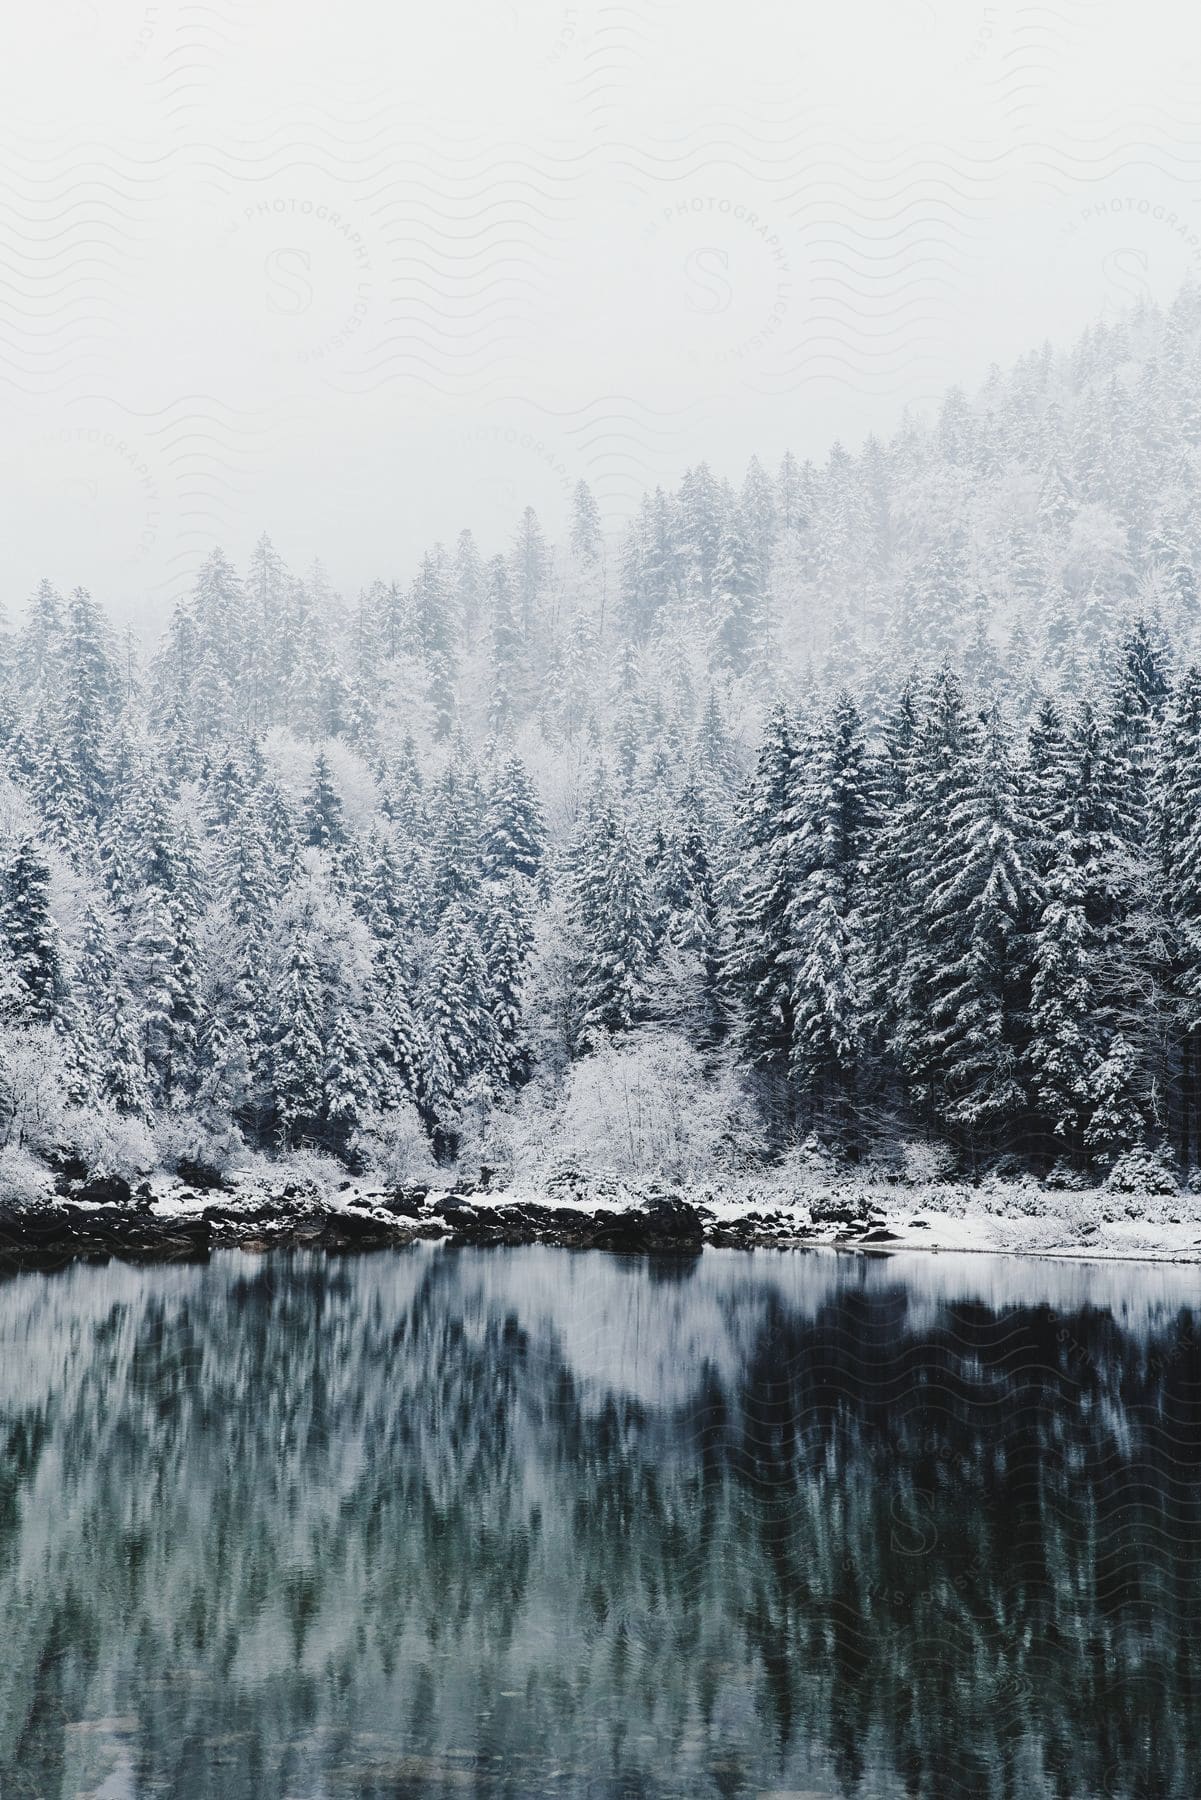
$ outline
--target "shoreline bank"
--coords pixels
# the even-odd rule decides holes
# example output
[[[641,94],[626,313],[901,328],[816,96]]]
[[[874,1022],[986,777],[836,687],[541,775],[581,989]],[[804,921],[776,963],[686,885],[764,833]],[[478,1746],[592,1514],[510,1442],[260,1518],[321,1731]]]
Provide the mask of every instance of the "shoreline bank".
[[[75,1260],[181,1261],[202,1259],[218,1248],[256,1254],[283,1247],[347,1254],[436,1240],[450,1247],[510,1247],[531,1244],[632,1254],[697,1255],[704,1249],[829,1249],[876,1256],[917,1249],[1089,1260],[1201,1262],[1201,1195],[1116,1195],[1103,1189],[1064,1192],[1020,1184],[900,1189],[841,1185],[790,1194],[739,1184],[715,1189],[578,1177],[532,1189],[415,1185],[392,1190],[350,1180],[334,1191],[288,1184],[280,1191],[233,1181],[201,1186],[161,1179],[131,1192],[126,1183],[92,1180],[37,1206],[0,1206],[0,1273],[60,1268]]]

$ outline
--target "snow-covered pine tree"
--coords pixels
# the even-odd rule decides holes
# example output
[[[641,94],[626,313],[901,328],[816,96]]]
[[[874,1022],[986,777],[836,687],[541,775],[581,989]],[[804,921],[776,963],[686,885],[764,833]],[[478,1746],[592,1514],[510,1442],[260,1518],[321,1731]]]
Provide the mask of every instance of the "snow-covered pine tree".
[[[953,819],[971,791],[979,738],[966,706],[961,685],[950,664],[943,662],[921,707],[905,773],[905,790],[889,849],[892,877],[899,882],[891,958],[896,968],[891,1049],[912,1097],[928,1120],[940,1116],[947,1108],[949,1068],[944,1037],[947,1003],[957,984],[956,969],[963,953],[962,922],[949,885],[953,870]]]
[[[295,932],[275,997],[271,1055],[271,1078],[275,1120],[280,1142],[292,1150],[319,1133],[322,1102],[322,1079],[325,1062],[325,1008],[319,971],[303,932]]]
[[[658,873],[658,911],[662,917],[662,966],[654,975],[653,1011],[666,1023],[685,1032],[699,1049],[710,1050],[724,1037],[728,1023],[724,991],[724,942],[716,832],[705,801],[704,787],[695,769],[689,770],[672,811],[674,820]]]
[[[1186,667],[1168,704],[1153,796],[1153,832],[1158,868],[1158,884],[1168,924],[1165,978],[1170,988],[1174,1027],[1167,1090],[1178,1097],[1172,1109],[1174,1133],[1181,1161],[1186,1167],[1201,1160],[1201,667],[1194,663]]]
[[[746,674],[760,646],[763,622],[763,566],[741,511],[736,509],[729,517],[720,536],[712,577],[712,605],[715,625],[711,666],[735,678]]]
[[[326,752],[322,748],[315,757],[310,784],[305,795],[303,805],[306,842],[313,848],[335,853],[345,844],[347,836],[342,802]]]
[[[373,1036],[379,1058],[377,1086],[380,1102],[386,1107],[408,1097],[424,1109],[430,1048],[427,1035],[414,1007],[417,983],[403,937],[396,936],[380,942],[376,951],[369,996],[373,1025]]]
[[[84,1044],[93,1091],[110,1100],[121,1113],[141,1115],[148,1105],[143,1052],[135,1009],[126,990],[115,943],[114,925],[100,901],[91,901],[86,910],[76,983],[79,1027]]]
[[[18,634],[16,652],[16,671],[18,679],[32,708],[57,702],[60,659],[64,627],[64,612],[62,598],[49,582],[43,580],[29,601],[22,627]]]
[[[448,762],[430,797],[435,826],[431,854],[430,901],[438,915],[455,902],[473,905],[482,875],[481,850],[484,803],[478,772],[460,745],[459,752]]]
[[[455,549],[452,578],[455,611],[466,646],[470,651],[475,645],[485,601],[485,569],[474,535],[469,528],[460,532]]]
[[[514,752],[505,757],[498,766],[492,781],[483,822],[481,852],[483,871],[494,880],[515,873],[531,881],[537,878],[544,854],[546,831],[542,810],[525,767],[519,756]]]
[[[515,535],[509,560],[515,601],[517,622],[522,641],[528,646],[538,620],[551,568],[550,554],[536,511],[528,505],[524,510]]]
[[[428,673],[428,697],[432,711],[434,738],[444,742],[453,734],[457,717],[458,647],[462,622],[458,619],[452,573],[442,547],[438,546],[433,554],[424,557],[414,585],[411,603],[411,614],[419,648]]]
[[[524,1029],[525,984],[533,939],[532,910],[529,883],[511,872],[507,877],[489,882],[486,899],[482,944],[487,974],[487,1001],[490,1018],[488,1074],[498,1094],[521,1083],[530,1074],[530,1052]]]
[[[1046,886],[1046,902],[1034,930],[1029,1052],[1038,1096],[1053,1132],[1074,1158],[1141,1135],[1145,1125],[1134,1058],[1151,1009],[1138,998],[1140,962],[1130,924],[1135,883],[1126,784],[1111,733],[1093,703],[1086,699],[1077,708],[1067,730],[1059,795],[1045,794],[1061,818]],[[1114,1109],[1124,1103],[1131,1109],[1123,1130],[1119,1130]]]
[[[518,624],[509,570],[503,558],[496,556],[489,562],[487,570],[487,591],[490,621],[491,659],[488,706],[488,720],[491,731],[499,735],[510,728],[522,709],[523,669],[523,644]]]
[[[363,1036],[353,1010],[348,1004],[335,1006],[332,1027],[328,1034],[321,1079],[322,1124],[325,1143],[334,1154],[346,1158],[354,1149],[356,1140],[372,1108],[375,1086]]]
[[[681,592],[692,614],[704,628],[711,622],[710,606],[726,509],[719,485],[705,461],[685,472],[678,492],[674,535]]]
[[[605,1035],[629,1031],[645,1014],[653,928],[645,870],[645,851],[623,811],[615,810],[609,827],[596,844],[598,859],[592,891],[591,924],[585,928],[581,990],[583,1042],[591,1048]]]
[[[38,759],[31,786],[42,820],[46,840],[76,868],[88,861],[96,848],[95,811],[79,780],[75,765],[67,756],[57,735],[50,735]]]
[[[89,817],[98,821],[108,803],[106,736],[121,700],[111,628],[102,610],[84,589],[76,588],[68,601],[58,650],[58,739],[66,759],[71,765]]]
[[[1145,618],[1138,616],[1127,633],[1119,650],[1107,725],[1126,788],[1125,804],[1135,831],[1141,836],[1146,827],[1146,810],[1149,803],[1153,745],[1170,689],[1164,656]]]
[[[603,541],[600,512],[591,489],[585,481],[579,480],[573,493],[570,541],[573,554],[583,563],[597,563],[603,558]]]
[[[772,484],[757,457],[752,456],[748,464],[738,503],[738,512],[760,573],[766,573],[770,563],[777,522],[776,495]]]
[[[152,884],[143,891],[135,908],[135,930],[131,946],[131,964],[141,1008],[140,1031],[144,1071],[153,1099],[167,1105],[187,1091],[195,1077],[198,1030],[202,1016],[197,954],[192,918],[183,897]]]
[[[3,1010],[14,1023],[63,1026],[69,1002],[69,989],[59,929],[52,913],[50,901],[50,868],[36,840],[26,835],[11,847],[0,868],[0,955],[3,959]]]
[[[484,957],[472,920],[463,905],[455,900],[444,911],[433,946],[423,1008],[428,1032],[428,1065],[424,1087],[428,1111],[434,1124],[436,1149],[447,1155],[454,1152],[461,1127],[462,1110],[474,1081],[488,1069],[493,1059],[492,1018],[488,1003],[488,976]]]
[[[829,713],[816,730],[808,766],[800,773],[794,851],[796,884],[788,901],[784,924],[791,977],[792,1042],[789,1053],[790,1071],[801,1090],[811,1126],[823,1122],[831,1106],[848,1141],[854,1136],[854,1105],[863,1049],[864,863],[872,826],[871,773],[861,720],[849,693],[836,694]]]
[[[291,675],[294,647],[288,629],[288,599],[291,577],[267,534],[263,533],[252,550],[243,592],[247,615],[241,679],[246,720],[253,731],[264,731],[275,721],[281,694]]]
[[[1029,935],[1037,912],[1039,893],[1031,862],[1032,828],[1023,804],[1008,731],[994,706],[971,753],[969,777],[950,811],[939,885],[931,892],[928,913],[939,961],[930,996],[931,1046],[939,1063],[940,1111],[976,1156],[1000,1149],[1006,1128],[1023,1127],[1028,1101],[1023,1079],[1030,983]]]
[[[622,551],[619,625],[629,641],[642,642],[649,639],[679,597],[682,579],[675,535],[677,518],[663,489],[657,488],[652,495],[644,496],[638,514],[628,530]]]
[[[727,987],[739,1010],[738,1042],[748,1066],[760,1073],[766,1083],[768,1104],[780,1125],[789,1123],[793,1101],[788,1082],[794,1041],[792,902],[797,876],[796,844],[800,802],[797,728],[783,705],[777,702],[769,715],[755,768],[740,813],[730,908],[730,945],[726,968]]]

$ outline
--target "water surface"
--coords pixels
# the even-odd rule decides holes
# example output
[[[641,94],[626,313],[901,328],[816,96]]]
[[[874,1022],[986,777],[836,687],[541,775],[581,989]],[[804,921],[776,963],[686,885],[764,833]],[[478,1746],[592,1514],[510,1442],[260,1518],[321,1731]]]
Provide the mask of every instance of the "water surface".
[[[713,1252],[679,1263],[542,1249],[459,1251],[426,1245],[355,1259],[218,1255],[204,1267],[81,1267],[0,1287],[0,1795],[320,1800],[354,1796],[789,1796],[1173,1797],[1201,1792],[1201,1309],[1196,1270],[953,1257]]]

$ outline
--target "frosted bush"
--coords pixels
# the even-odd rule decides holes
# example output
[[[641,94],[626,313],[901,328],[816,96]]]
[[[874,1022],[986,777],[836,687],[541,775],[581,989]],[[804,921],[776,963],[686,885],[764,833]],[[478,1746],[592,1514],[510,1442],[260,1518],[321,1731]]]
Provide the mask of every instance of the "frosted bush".
[[[154,1136],[142,1120],[122,1115],[110,1105],[105,1104],[69,1113],[62,1142],[82,1161],[90,1176],[116,1177],[129,1181],[150,1171],[157,1162],[157,1148]]]
[[[158,1163],[169,1169],[176,1169],[182,1161],[205,1165],[225,1175],[246,1161],[245,1145],[240,1133],[232,1123],[218,1124],[208,1113],[172,1112],[164,1116],[155,1126],[154,1142]]]
[[[656,1174],[679,1181],[734,1167],[759,1145],[746,1124],[750,1108],[739,1082],[725,1069],[707,1076],[700,1056],[684,1040],[666,1031],[645,1031],[629,1041],[608,1043],[573,1066],[566,1088],[557,1135],[557,1156],[586,1168],[633,1176]]]
[[[840,1173],[839,1163],[830,1147],[821,1141],[814,1133],[810,1133],[801,1143],[790,1146],[780,1159],[777,1168],[780,1181],[787,1186],[810,1187],[829,1184],[837,1179]]]
[[[17,1207],[35,1206],[51,1198],[53,1193],[52,1181],[46,1166],[27,1150],[11,1144],[0,1151],[0,1204]]]
[[[11,1026],[0,1030],[0,1147],[47,1151],[58,1147],[66,1111],[65,1097],[69,1076],[65,1051],[60,1037],[48,1026],[20,1027]]]
[[[553,1081],[542,1079],[531,1082],[507,1103],[493,1108],[486,1121],[479,1142],[479,1163],[492,1169],[501,1181],[519,1179],[539,1181],[547,1175],[556,1160],[562,1160],[557,1138],[561,1096]]]
[[[899,1151],[904,1180],[911,1186],[926,1186],[953,1179],[957,1162],[954,1153],[945,1145],[920,1141],[905,1142]]]
[[[312,1149],[300,1149],[281,1157],[274,1165],[274,1179],[272,1186],[276,1192],[289,1185],[324,1195],[332,1193],[347,1181],[346,1167],[334,1158]]]
[[[429,1138],[412,1103],[401,1103],[392,1108],[364,1134],[362,1146],[372,1172],[390,1187],[430,1178],[436,1169]]]

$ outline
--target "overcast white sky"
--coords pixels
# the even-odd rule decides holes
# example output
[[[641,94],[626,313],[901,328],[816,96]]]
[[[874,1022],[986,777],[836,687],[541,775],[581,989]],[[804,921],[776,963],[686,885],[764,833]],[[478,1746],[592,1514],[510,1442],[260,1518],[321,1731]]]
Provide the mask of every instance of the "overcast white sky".
[[[264,527],[296,568],[318,553],[346,593],[378,575],[406,577],[422,547],[471,523],[486,550],[502,545],[527,501],[557,530],[576,479],[588,478],[612,524],[651,486],[701,457],[737,478],[752,450],[771,460],[892,429],[903,411],[1049,337],[1060,341],[1145,294],[1166,299],[1201,263],[1201,8],[1088,0],[990,7],[973,0],[877,0],[870,4],[694,0],[431,0],[430,4],[296,0],[53,0],[11,12],[0,70],[0,344],[4,602],[12,613],[39,577],[88,586],[124,614],[157,621],[214,541],[240,562]]]

